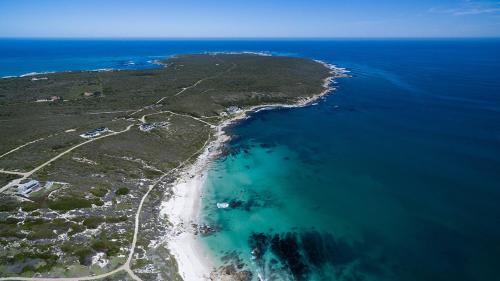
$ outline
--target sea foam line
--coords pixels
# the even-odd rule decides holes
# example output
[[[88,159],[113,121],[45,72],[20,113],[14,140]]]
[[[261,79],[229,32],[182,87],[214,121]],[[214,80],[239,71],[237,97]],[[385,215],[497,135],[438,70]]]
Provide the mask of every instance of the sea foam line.
[[[29,77],[33,76],[50,74],[59,73],[66,73],[89,72],[109,72],[114,71],[127,70],[126,68],[120,69],[122,68],[96,68],[98,69],[82,70],[69,70],[53,71],[31,72],[26,73],[18,75],[12,75],[4,76],[0,77],[0,79],[19,78]],[[159,64],[160,59],[155,59],[153,60],[147,60],[146,62],[153,65],[164,65],[166,64],[160,63]],[[138,64],[134,61],[130,60],[124,65],[129,66],[137,65]],[[158,56],[153,56],[156,57],[160,57]],[[168,58],[168,56],[165,57]],[[141,68],[136,68],[139,69]]]
[[[59,73],[68,73],[89,72],[103,72],[114,71],[118,69],[108,68],[98,68],[100,69],[84,70],[74,70],[54,71],[35,72],[31,72],[19,75],[14,75],[4,76],[0,78],[2,79],[15,78],[22,78],[35,76]]]

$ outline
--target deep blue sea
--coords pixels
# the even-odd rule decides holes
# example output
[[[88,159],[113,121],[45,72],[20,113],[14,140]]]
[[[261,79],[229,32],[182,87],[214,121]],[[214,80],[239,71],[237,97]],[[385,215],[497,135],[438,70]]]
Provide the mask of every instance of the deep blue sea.
[[[205,40],[167,41],[0,40],[0,77],[35,72],[109,68],[120,69],[156,67],[147,61],[175,54],[211,51],[254,51],[319,59],[349,69],[353,77],[338,79],[337,90],[310,107],[259,112],[227,131],[235,137],[227,146],[227,153],[211,164],[203,196],[203,220],[220,227],[221,231],[203,239],[221,264],[229,257],[239,257],[254,274],[268,280],[500,280],[500,40],[464,40],[252,40],[211,41]],[[230,202],[232,207],[220,210],[215,203]]]

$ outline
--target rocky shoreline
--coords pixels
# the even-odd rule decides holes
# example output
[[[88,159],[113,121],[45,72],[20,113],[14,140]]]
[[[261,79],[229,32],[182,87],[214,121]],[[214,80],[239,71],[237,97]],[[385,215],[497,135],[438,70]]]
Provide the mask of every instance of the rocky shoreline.
[[[294,104],[268,104],[245,108],[215,128],[214,139],[207,144],[200,155],[193,164],[185,168],[179,175],[172,189],[173,193],[169,200],[163,202],[161,206],[160,217],[168,221],[173,227],[162,239],[177,261],[179,273],[184,280],[251,280],[253,275],[234,259],[222,266],[216,267],[212,257],[208,250],[198,239],[198,235],[210,234],[211,232],[216,231],[215,227],[198,224],[200,215],[201,193],[210,163],[220,155],[222,146],[231,138],[225,133],[225,129],[239,121],[248,118],[250,114],[265,110],[284,108],[304,107],[313,103],[336,88],[332,85],[336,78],[346,77],[349,71],[321,61],[317,61],[330,69],[331,76],[324,79],[323,91],[310,97],[297,100]]]

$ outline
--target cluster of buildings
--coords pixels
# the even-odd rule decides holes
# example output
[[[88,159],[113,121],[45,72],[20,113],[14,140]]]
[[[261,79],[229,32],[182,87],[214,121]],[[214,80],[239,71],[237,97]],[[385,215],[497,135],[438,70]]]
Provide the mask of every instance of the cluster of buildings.
[[[147,132],[152,130],[153,129],[161,127],[166,127],[168,124],[165,122],[157,122],[153,123],[144,123],[139,126],[139,129],[144,132]]]
[[[141,124],[139,127],[140,130],[146,132],[151,130],[157,127],[155,125],[154,123],[143,123],[145,124]]]
[[[223,117],[228,115],[229,113],[229,115],[238,113],[242,111],[243,110],[239,107],[235,106],[231,106],[227,108],[226,107],[226,111],[220,113],[220,116],[224,116]]]
[[[100,127],[95,129],[84,133],[80,135],[80,137],[85,138],[93,138],[99,136],[104,133],[109,131],[109,129],[105,127]]]
[[[42,188],[49,189],[53,186],[55,182],[51,181],[46,181],[44,185],[43,185],[38,181],[33,179],[25,183],[19,184],[17,184],[17,194],[23,196],[27,197],[32,193],[41,190]],[[58,183],[62,184],[66,183],[62,183],[58,182]]]
[[[235,114],[240,112],[241,110],[241,108],[236,106],[231,106],[227,108],[226,111],[230,114]]]

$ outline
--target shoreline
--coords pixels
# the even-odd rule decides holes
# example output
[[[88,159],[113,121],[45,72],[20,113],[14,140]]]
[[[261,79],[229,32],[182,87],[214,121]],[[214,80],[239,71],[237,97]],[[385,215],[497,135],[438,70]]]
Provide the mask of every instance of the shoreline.
[[[179,273],[185,281],[197,280],[212,280],[217,270],[214,260],[206,246],[198,239],[194,225],[198,225],[201,208],[201,194],[208,172],[209,165],[217,158],[224,143],[228,142],[232,138],[224,131],[230,126],[241,120],[249,118],[251,114],[261,111],[282,108],[290,108],[305,107],[337,89],[332,84],[336,78],[348,77],[348,70],[320,61],[314,60],[330,69],[330,76],[325,78],[322,85],[324,90],[317,94],[307,98],[302,98],[291,104],[264,104],[243,109],[235,115],[216,126],[215,136],[203,150],[202,154],[198,156],[194,163],[183,169],[178,175],[172,189],[173,195],[169,200],[162,202],[160,209],[160,217],[167,219],[173,226],[161,240],[167,242],[167,247],[175,258],[177,262]]]
[[[158,67],[144,68],[134,68],[130,69],[122,68],[102,68],[94,69],[72,70],[64,70],[50,71],[30,72],[17,75],[9,75],[0,77],[0,79],[24,78],[34,77],[44,75],[56,74],[65,73],[71,73],[94,72],[102,72],[125,71],[135,70],[150,69],[154,69],[158,68],[165,67],[165,64],[158,62],[159,59],[149,60],[145,62],[154,65],[158,65]],[[134,63],[126,65],[134,65]]]

